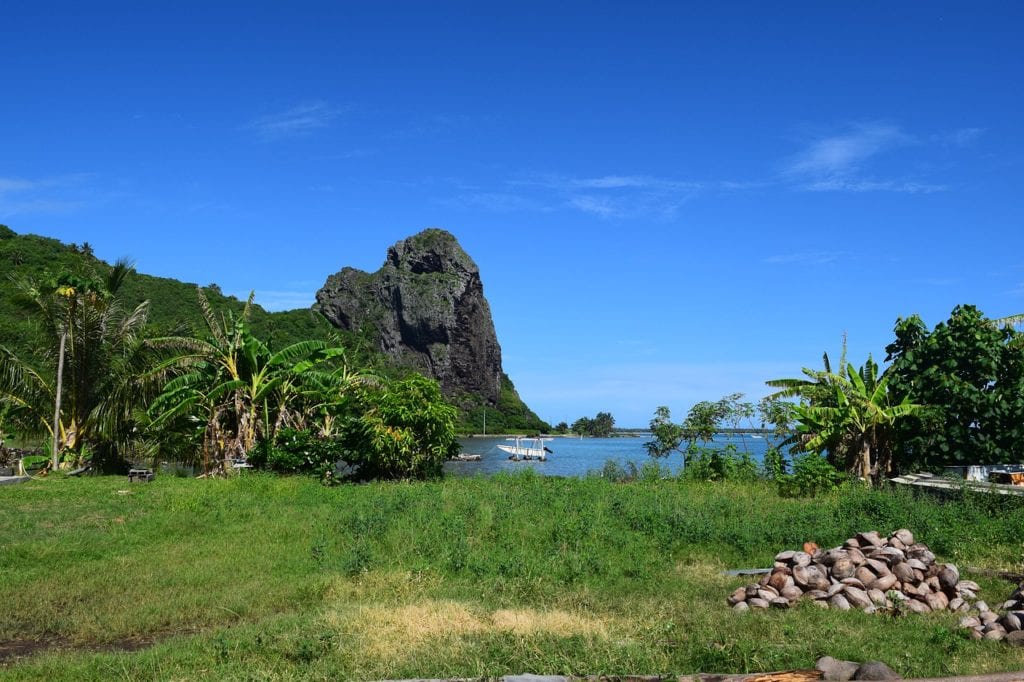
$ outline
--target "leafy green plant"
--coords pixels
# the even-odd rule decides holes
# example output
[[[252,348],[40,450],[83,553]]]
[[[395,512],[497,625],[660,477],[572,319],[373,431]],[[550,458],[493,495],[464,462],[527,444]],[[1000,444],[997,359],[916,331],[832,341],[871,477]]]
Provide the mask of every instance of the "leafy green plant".
[[[748,452],[740,452],[734,444],[729,444],[722,448],[699,446],[693,444],[688,450],[685,457],[685,467],[682,474],[683,479],[706,481],[752,481],[758,479],[758,467]]]
[[[261,441],[250,453],[249,462],[255,466],[277,472],[291,474],[300,473],[317,475],[323,480],[328,481],[332,479],[335,466],[343,457],[345,452],[343,445],[338,439],[323,437],[307,429],[296,429],[286,428],[279,431],[274,439]]]
[[[786,457],[779,448],[772,446],[767,449],[763,457],[762,467],[762,471],[765,478],[771,480],[778,480],[787,474],[788,463]]]
[[[815,452],[808,452],[794,458],[792,474],[775,477],[780,494],[786,497],[812,497],[822,494],[827,494],[836,490],[847,478],[827,461],[825,457]]]
[[[415,375],[403,380],[359,387],[350,406],[352,411],[339,432],[346,449],[345,461],[358,468],[358,477],[362,479],[420,479],[440,477],[443,462],[457,451],[458,445],[455,436],[456,409],[445,402],[436,381]]]

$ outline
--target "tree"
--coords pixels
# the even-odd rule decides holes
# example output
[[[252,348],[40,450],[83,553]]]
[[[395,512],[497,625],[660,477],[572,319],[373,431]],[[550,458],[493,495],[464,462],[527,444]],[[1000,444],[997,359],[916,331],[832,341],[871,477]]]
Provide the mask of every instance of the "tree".
[[[1024,460],[1024,334],[1012,329],[1017,317],[989,320],[975,306],[956,306],[948,319],[930,331],[918,315],[897,320],[894,340],[886,349],[893,396],[929,406],[919,420],[900,423],[897,433],[901,459],[909,465],[932,468],[948,464],[981,464]]]
[[[437,382],[419,375],[414,375],[406,379],[375,385],[362,385],[357,389],[352,411],[341,428],[339,436],[345,448],[345,461],[357,468],[357,477],[361,479],[422,479],[440,477],[443,462],[456,452],[455,425],[457,410],[444,401]]]
[[[177,375],[165,385],[163,391],[150,407],[151,429],[158,430],[169,424],[183,420],[201,428],[202,459],[206,472],[217,466],[227,473],[234,459],[244,458],[259,440],[270,439],[283,427],[306,428],[310,411],[325,418],[331,417],[331,406],[340,398],[329,391],[353,380],[345,367],[322,371],[323,363],[344,356],[343,349],[330,346],[324,341],[301,341],[274,352],[249,329],[247,321],[252,302],[252,295],[238,320],[232,314],[217,320],[201,288],[197,290],[208,333],[207,337],[162,337],[151,341],[152,346],[176,350],[175,354],[155,368],[155,372],[172,372]],[[331,431],[331,424],[324,424],[324,431]]]
[[[722,428],[724,421],[730,416],[730,399],[737,401],[742,398],[742,394],[736,393],[715,402],[701,401],[693,405],[681,424],[672,423],[670,409],[665,406],[658,407],[650,424],[653,440],[643,444],[651,457],[663,457],[675,451],[685,454],[699,441],[706,446]],[[685,441],[687,448],[681,447]]]
[[[823,405],[804,402],[793,407],[798,432],[804,437],[804,447],[808,450],[821,453],[827,452],[835,464],[868,480],[891,472],[893,467],[894,427],[898,421],[920,413],[923,408],[905,397],[896,404],[892,404],[888,386],[888,376],[878,374],[878,367],[870,357],[858,371],[850,362],[845,368],[845,377],[837,374],[828,381],[834,386],[834,404]]]
[[[593,418],[587,417],[582,417],[575,421],[570,429],[575,433],[592,437],[607,437],[612,434],[614,427],[614,417],[608,412],[599,412]]]
[[[22,281],[18,285],[22,303],[32,312],[46,345],[42,353],[46,366],[35,367],[5,348],[0,350],[0,403],[7,404],[18,426],[27,433],[48,435],[56,453],[81,450],[83,446],[110,450],[130,437],[132,414],[141,397],[137,370],[144,352],[141,341],[148,310],[146,301],[126,313],[117,296],[125,280],[134,270],[128,262],[121,260],[102,277],[85,277],[67,272],[47,279]]]

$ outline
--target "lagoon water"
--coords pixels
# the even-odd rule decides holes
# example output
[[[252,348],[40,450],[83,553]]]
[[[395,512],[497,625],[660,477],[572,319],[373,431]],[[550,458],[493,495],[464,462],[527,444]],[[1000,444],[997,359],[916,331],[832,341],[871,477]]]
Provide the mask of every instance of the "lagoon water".
[[[583,476],[592,471],[599,471],[609,459],[625,466],[631,461],[638,467],[651,459],[642,445],[651,438],[647,436],[633,437],[599,438],[557,437],[545,444],[553,451],[545,462],[533,461],[510,461],[508,455],[497,448],[497,444],[511,444],[504,438],[491,438],[479,437],[460,439],[464,454],[478,454],[482,456],[481,462],[449,462],[445,464],[445,473],[458,476],[488,475],[500,472],[510,472],[531,469],[542,475],[561,476]],[[714,446],[735,445],[740,452],[747,451],[759,465],[770,442],[766,438],[749,435],[721,434],[714,438]],[[674,453],[660,460],[659,464],[677,472],[681,466],[682,455]]]

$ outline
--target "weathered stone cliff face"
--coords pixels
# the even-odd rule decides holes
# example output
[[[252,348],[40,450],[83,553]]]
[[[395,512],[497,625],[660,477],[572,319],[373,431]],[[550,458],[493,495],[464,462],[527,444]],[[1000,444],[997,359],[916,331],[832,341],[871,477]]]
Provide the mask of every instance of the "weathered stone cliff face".
[[[501,394],[502,365],[500,348],[477,266],[449,232],[437,229],[428,229],[389,248],[386,261],[379,271],[371,274],[348,267],[329,277],[317,294],[317,308],[337,327],[352,331],[375,329],[381,351],[402,364],[413,367],[438,380],[444,393],[458,402],[463,393],[475,394],[491,405],[497,405]]]

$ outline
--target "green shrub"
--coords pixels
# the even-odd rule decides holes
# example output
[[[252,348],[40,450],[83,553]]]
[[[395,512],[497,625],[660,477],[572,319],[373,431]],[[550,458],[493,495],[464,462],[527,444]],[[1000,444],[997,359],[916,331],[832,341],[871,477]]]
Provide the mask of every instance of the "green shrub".
[[[273,441],[262,441],[252,451],[249,456],[250,463],[259,468],[265,468],[279,473],[296,474],[314,474],[328,480],[332,476],[336,463],[343,458],[344,450],[342,444],[334,439],[320,437],[308,430],[282,429]]]
[[[788,463],[784,454],[778,448],[773,446],[768,449],[763,458],[762,470],[765,478],[771,480],[779,480],[787,474],[787,469]]]
[[[758,479],[758,467],[748,452],[739,452],[734,444],[730,444],[722,448],[699,447],[694,444],[690,446],[685,455],[685,466],[682,477],[689,480],[712,481],[752,481]]]
[[[444,401],[437,383],[418,374],[402,380],[387,382],[379,386],[364,386],[355,401],[353,415],[342,426],[342,440],[345,446],[344,460],[357,468],[356,476],[361,479],[425,479],[441,477],[443,462],[459,451],[455,436],[455,419],[458,411]]]
[[[828,462],[825,457],[817,453],[807,453],[795,458],[793,464],[793,474],[776,477],[780,494],[786,497],[811,497],[821,494],[826,494],[835,490],[848,478]]]

